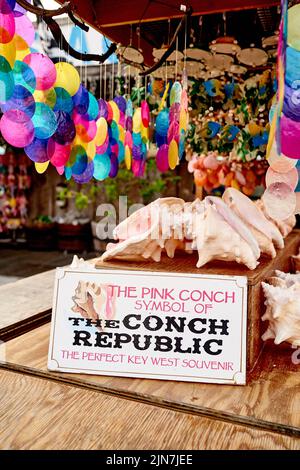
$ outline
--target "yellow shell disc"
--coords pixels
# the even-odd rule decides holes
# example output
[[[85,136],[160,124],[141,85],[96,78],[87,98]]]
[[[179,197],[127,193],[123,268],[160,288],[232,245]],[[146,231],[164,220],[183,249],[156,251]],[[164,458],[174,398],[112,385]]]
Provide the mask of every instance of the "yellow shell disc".
[[[85,148],[86,150],[88,146],[88,142],[84,142],[80,137],[79,135],[76,135],[75,138],[72,143],[72,146],[81,146]]]
[[[131,161],[132,157],[130,148],[126,144],[125,149],[125,164],[127,169],[130,170],[131,166]]]
[[[100,117],[97,121],[97,132],[95,138],[95,142],[96,146],[102,146],[104,143],[106,139],[108,131],[108,127],[107,122],[104,117]]]
[[[174,169],[177,165],[179,162],[178,146],[176,141],[173,139],[170,143],[168,151],[168,160],[170,169]]]
[[[179,122],[180,130],[184,130],[186,133],[187,128],[188,114],[184,111],[183,107],[180,112],[180,117]]]
[[[119,139],[123,144],[125,140],[125,132],[124,128],[120,125],[118,126],[119,128]]]
[[[268,159],[270,155],[274,140],[276,130],[277,112],[278,111],[275,111],[270,128],[267,146],[266,153],[266,158]]]
[[[135,133],[139,133],[141,129],[142,122],[141,111],[141,107],[137,108],[136,109],[133,116],[133,132]]]
[[[27,43],[21,36],[17,35],[15,35],[13,41],[14,39],[16,50],[16,60],[23,61],[24,58],[31,53],[30,49]]]
[[[56,81],[53,87],[59,87],[63,88],[72,96],[74,96],[78,90],[80,85],[80,78],[78,72],[74,66],[69,63],[65,62],[60,62],[55,64],[57,75]]]
[[[112,109],[113,113],[113,120],[117,122],[117,124],[119,123],[120,119],[120,111],[115,101],[111,100],[109,103]]]
[[[5,57],[5,58],[9,63],[12,69],[14,66],[16,55],[16,47],[14,39],[13,40],[7,43],[0,43],[0,55]]]
[[[171,84],[167,83],[160,105],[158,109],[158,113],[159,112],[163,109],[167,98],[170,85]]]
[[[47,161],[42,163],[34,162],[37,173],[41,174],[45,172],[47,169],[49,165],[49,160]]]
[[[86,153],[88,157],[92,160],[94,159],[96,152],[96,147],[95,140],[93,140],[87,144]]]

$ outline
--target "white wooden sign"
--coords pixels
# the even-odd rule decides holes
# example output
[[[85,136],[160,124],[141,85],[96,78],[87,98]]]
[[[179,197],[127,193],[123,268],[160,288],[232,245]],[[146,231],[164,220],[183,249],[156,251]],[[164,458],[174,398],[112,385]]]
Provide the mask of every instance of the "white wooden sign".
[[[116,270],[58,268],[56,275],[48,365],[49,370],[76,373],[82,373],[199,382],[209,382],[235,384],[245,384],[246,376],[247,277],[242,276],[221,276]]]

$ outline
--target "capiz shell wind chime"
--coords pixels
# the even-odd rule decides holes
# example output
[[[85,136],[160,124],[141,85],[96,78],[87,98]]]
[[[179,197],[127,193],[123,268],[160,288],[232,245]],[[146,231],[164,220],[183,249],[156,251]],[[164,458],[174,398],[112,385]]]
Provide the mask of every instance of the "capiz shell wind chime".
[[[3,115],[0,122],[0,130],[5,140],[14,147],[24,148],[26,154],[34,163],[37,172],[43,173],[51,163],[60,175],[64,174],[67,179],[73,178],[77,183],[85,183],[94,178],[101,181],[106,178],[116,176],[120,165],[125,160],[126,167],[131,170],[136,177],[144,174],[149,144],[150,111],[146,99],[134,111],[130,98],[126,99],[122,96],[113,96],[108,102],[101,98],[97,100],[81,81],[78,71],[71,63],[59,61],[56,65],[46,56],[31,49],[34,38],[34,29],[24,10],[12,0],[1,0],[0,11],[0,106]]]

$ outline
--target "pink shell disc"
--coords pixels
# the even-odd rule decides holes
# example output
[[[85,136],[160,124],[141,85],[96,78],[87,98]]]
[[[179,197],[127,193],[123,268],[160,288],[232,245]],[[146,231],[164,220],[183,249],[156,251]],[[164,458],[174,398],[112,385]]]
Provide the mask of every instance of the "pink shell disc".
[[[262,197],[266,210],[270,217],[276,219],[285,220],[295,212],[296,204],[296,195],[292,188],[288,185],[284,183],[276,183],[278,182],[272,184],[267,188]]]
[[[46,56],[42,54],[38,53],[32,53],[28,55],[22,60],[33,70],[36,80],[36,90],[46,90],[52,87],[56,80],[56,69],[54,63]]]
[[[5,140],[11,145],[15,147],[22,148],[27,146],[33,141],[34,137],[34,127],[32,122],[29,116],[25,112],[18,110],[9,110],[3,114],[0,123],[0,129]]]
[[[133,142],[132,133],[130,131],[126,131],[124,145],[125,143],[125,147],[127,145],[131,150],[133,146]]]
[[[0,13],[0,43],[8,43],[13,39],[15,32],[15,20],[14,16],[12,12],[7,12],[6,14],[2,13]]]
[[[171,141],[174,140],[179,144],[180,135],[179,134],[179,125],[177,121],[171,121],[168,131],[168,132],[167,136],[168,142],[169,145]]]
[[[71,149],[71,145],[62,145],[58,143],[52,138],[50,138],[48,142],[47,150],[48,156],[52,165],[56,167],[61,167],[65,166],[70,156]]]
[[[293,168],[287,172],[285,173],[280,173],[275,171],[270,167],[269,167],[266,174],[266,186],[268,187],[272,184],[277,182],[282,183],[284,183],[288,185],[294,190],[296,187],[298,183],[298,172],[297,168]]]
[[[169,170],[169,166],[168,153],[169,146],[167,144],[163,144],[158,150],[156,157],[156,164],[159,171],[164,172]]]
[[[150,119],[150,112],[148,104],[144,99],[141,104],[141,114],[142,122],[144,127],[147,128],[149,127]]]
[[[288,157],[282,154],[278,154],[276,142],[274,141],[268,158],[268,162],[271,168],[275,171],[281,173],[285,173],[289,171],[296,166],[297,162],[297,160],[292,158],[288,158]]]

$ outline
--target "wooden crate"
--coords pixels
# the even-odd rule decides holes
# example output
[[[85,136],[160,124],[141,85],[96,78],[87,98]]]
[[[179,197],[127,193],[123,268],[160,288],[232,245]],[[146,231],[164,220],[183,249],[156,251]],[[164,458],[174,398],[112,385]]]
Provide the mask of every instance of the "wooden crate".
[[[248,299],[247,354],[247,369],[249,373],[254,367],[257,361],[262,348],[262,342],[261,337],[267,326],[260,320],[265,310],[264,297],[260,284],[273,274],[275,269],[281,270],[286,272],[291,270],[291,263],[290,256],[298,253],[298,249],[300,244],[300,230],[294,230],[285,240],[285,246],[282,250],[278,250],[276,258],[271,260],[266,258],[262,258],[257,268],[252,271],[236,263],[220,262],[218,261],[209,263],[200,269],[196,268],[197,257],[196,253],[192,255],[177,252],[174,260],[164,256],[160,263],[146,260],[139,262],[135,262],[116,260],[104,262],[97,261],[95,265],[98,268],[136,270],[165,272],[178,273],[194,273],[214,275],[234,275],[247,276],[248,280]]]

